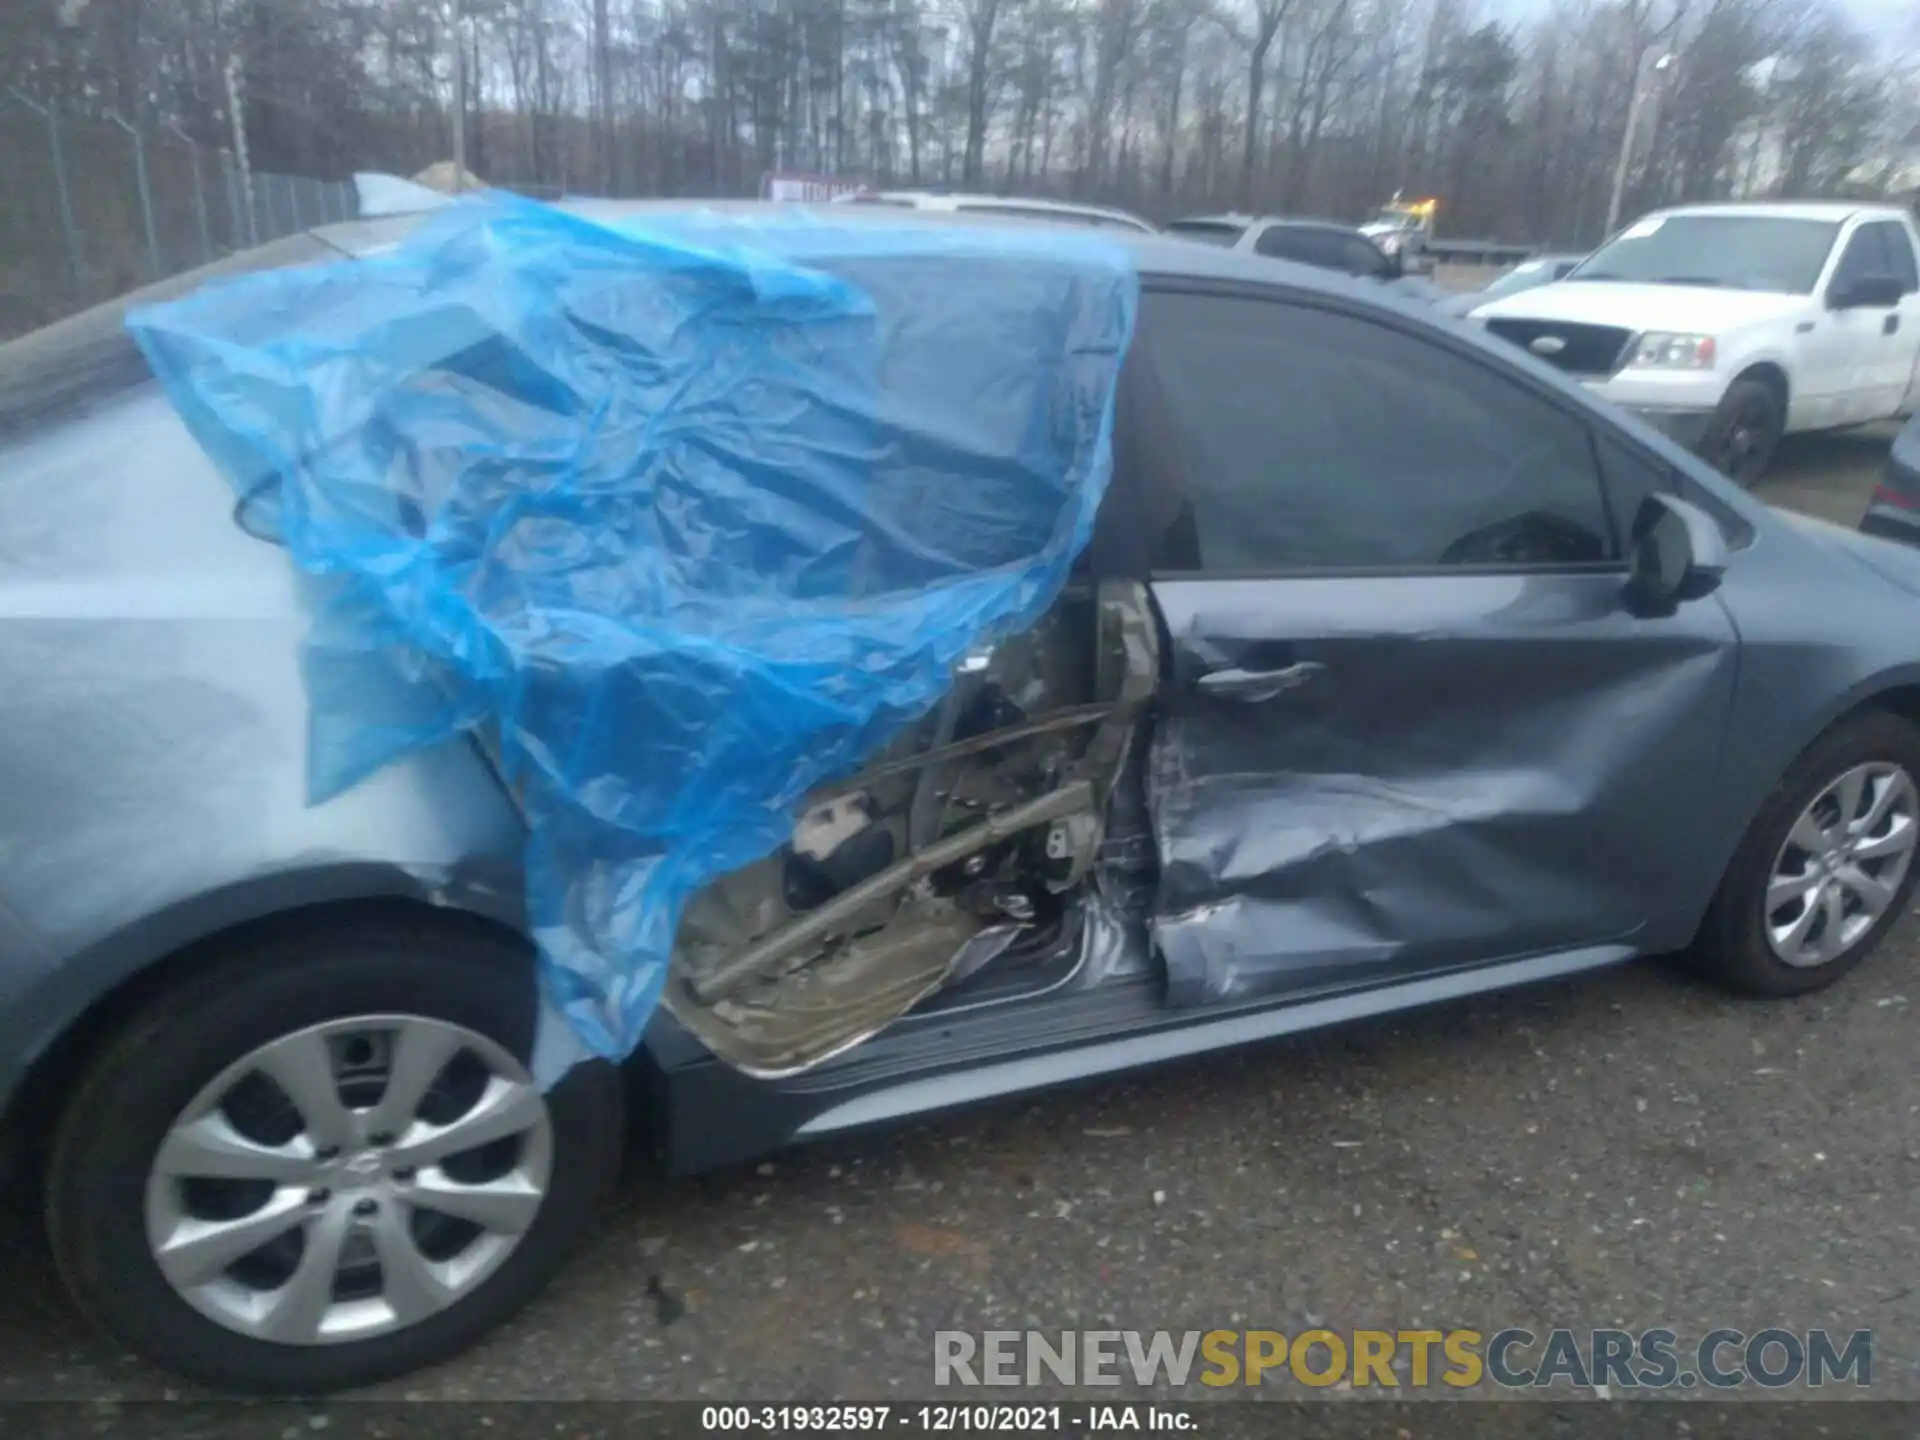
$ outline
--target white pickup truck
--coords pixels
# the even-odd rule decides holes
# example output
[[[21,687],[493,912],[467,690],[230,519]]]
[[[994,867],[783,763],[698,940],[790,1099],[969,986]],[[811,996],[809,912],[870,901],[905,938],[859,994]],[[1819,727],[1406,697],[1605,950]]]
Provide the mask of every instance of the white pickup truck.
[[[1915,375],[1920,356],[1920,242],[1910,213],[1896,207],[1838,203],[1699,205],[1656,212],[1628,226],[1559,282],[1487,303],[1471,313],[1488,331],[1527,349],[1690,446],[1741,483],[1751,485],[1769,466],[1783,434],[1853,425],[1911,413],[1920,397]]]

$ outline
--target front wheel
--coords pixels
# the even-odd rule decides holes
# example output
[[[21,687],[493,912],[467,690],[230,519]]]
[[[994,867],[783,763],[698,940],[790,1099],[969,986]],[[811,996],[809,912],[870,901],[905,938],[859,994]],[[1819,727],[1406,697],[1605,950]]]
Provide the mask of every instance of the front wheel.
[[[1698,956],[1719,979],[1743,993],[1774,997],[1804,994],[1833,983],[1862,962],[1904,912],[1920,870],[1914,863],[1920,829],[1920,730],[1895,715],[1872,711],[1844,721],[1816,742],[1797,760],[1755,817],[1729,868],[1695,945]]]
[[[1770,468],[1784,432],[1785,416],[1779,395],[1772,387],[1755,379],[1737,380],[1724,395],[1709,422],[1699,449],[1703,457],[1744,488],[1752,488]]]
[[[100,1053],[61,1121],[48,1174],[48,1218],[57,1264],[82,1307],[127,1347],[168,1368],[223,1389],[312,1395],[389,1378],[449,1356],[513,1313],[552,1275],[583,1230],[616,1171],[621,1137],[621,1089],[612,1067],[585,1064],[544,1095],[527,1073],[536,1013],[531,957],[505,936],[430,923],[381,921],[312,931],[255,944],[156,1000]]]

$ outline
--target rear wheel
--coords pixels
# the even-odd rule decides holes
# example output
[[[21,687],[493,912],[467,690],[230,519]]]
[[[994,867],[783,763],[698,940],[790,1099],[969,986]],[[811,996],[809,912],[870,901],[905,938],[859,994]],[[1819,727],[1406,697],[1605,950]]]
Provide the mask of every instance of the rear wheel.
[[[501,935],[427,924],[378,922],[263,942],[158,999],[100,1054],[62,1119],[48,1176],[48,1215],[56,1260],[80,1304],[123,1344],[162,1365],[225,1389],[310,1394],[369,1383],[431,1363],[462,1349],[527,1301],[560,1265],[616,1172],[622,1132],[619,1077],[605,1064],[584,1065],[544,1096],[527,1073],[536,1012],[532,963],[522,948]]]
[[[1840,723],[1802,755],[1769,798],[1742,841],[1707,917],[1696,949],[1709,970],[1736,990],[1763,996],[1796,996],[1831,984],[1862,962],[1905,910],[1920,870],[1914,863],[1920,838],[1920,731],[1895,715],[1873,711]]]
[[[1779,396],[1772,386],[1755,379],[1737,380],[1725,394],[1709,423],[1700,448],[1703,456],[1742,487],[1750,488],[1764,476],[1776,454],[1784,431],[1785,413]]]

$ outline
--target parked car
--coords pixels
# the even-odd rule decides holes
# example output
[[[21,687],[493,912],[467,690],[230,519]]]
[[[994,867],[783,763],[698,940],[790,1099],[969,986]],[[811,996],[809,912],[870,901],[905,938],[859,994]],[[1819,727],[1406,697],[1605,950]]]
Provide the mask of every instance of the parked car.
[[[1342,273],[1383,284],[1403,298],[1422,303],[1439,303],[1447,294],[1423,273],[1408,272],[1400,249],[1390,250],[1357,228],[1326,221],[1273,217],[1254,219],[1229,215],[1193,218],[1172,222],[1164,232],[1201,243],[1244,251]]]
[[[1786,997],[1828,986],[1863,962],[1910,903],[1920,800],[1920,553],[1766,508],[1695,457],[1512,348],[1342,280],[1225,249],[1129,237],[1144,292],[1117,404],[1113,480],[1077,576],[1037,628],[965,663],[952,695],[886,762],[809,806],[788,849],[723,881],[687,912],[665,1001],[626,1074],[589,1062],[544,1093],[529,1074],[537,1005],[520,892],[522,821],[479,744],[421,752],[321,806],[306,804],[308,588],[152,384],[113,304],[0,348],[0,764],[0,1098],[45,1208],[59,1271],[84,1309],[131,1351],[222,1388],[311,1393],[392,1376],[457,1352],[527,1301],[587,1232],[637,1109],[659,1166],[682,1173],[977,1101],[1684,949],[1736,991]],[[996,828],[935,856],[934,889],[872,948],[834,906],[891,869],[925,796]],[[288,238],[231,263],[287,266],[391,247],[410,223],[392,219]],[[1039,842],[1025,798],[1065,783],[1101,796],[1103,825]],[[936,994],[892,994],[901,965],[969,947]],[[859,1045],[847,1023],[912,1008]],[[795,917],[831,910],[834,922],[796,940]]]
[[[1284,217],[1256,217],[1237,214],[1187,217],[1167,224],[1163,233],[1204,244],[1288,260],[1365,279],[1390,280],[1401,276],[1403,267],[1374,240],[1356,228],[1330,221]]]
[[[859,191],[840,198],[835,203],[986,216],[1007,219],[1022,219],[1151,234],[1155,229],[1147,220],[1118,209],[1036,198],[917,190]]]
[[[1653,213],[1625,228],[1560,282],[1494,301],[1472,312],[1489,331],[1539,356],[1692,447],[1744,486],[1764,476],[1783,435],[1882,420],[1913,411],[1920,349],[1920,275],[1913,218],[1900,207],[1836,202],[1692,206]]]
[[[1907,422],[1895,437],[1881,481],[1874,489],[1860,527],[1865,534],[1909,544],[1920,544],[1920,415]]]
[[[1542,286],[1564,278],[1585,256],[1575,254],[1544,254],[1524,260],[1508,269],[1480,290],[1449,295],[1439,303],[1444,313],[1464,316],[1484,304]]]

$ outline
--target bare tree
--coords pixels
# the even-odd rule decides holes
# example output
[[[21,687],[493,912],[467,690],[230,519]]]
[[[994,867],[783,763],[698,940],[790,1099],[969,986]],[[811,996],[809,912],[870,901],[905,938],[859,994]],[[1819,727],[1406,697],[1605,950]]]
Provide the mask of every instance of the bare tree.
[[[943,182],[1093,195],[1158,216],[1227,205],[1361,216],[1399,188],[1438,196],[1443,228],[1536,243],[1588,244],[1600,235],[1616,173],[1624,214],[1662,203],[1741,194],[1869,194],[1909,183],[1920,142],[1920,69],[1902,43],[1920,45],[1920,29],[1868,39],[1840,0],[1553,0],[1530,20],[1480,21],[1454,0],[12,0],[0,5],[0,82],[59,118],[77,225],[101,251],[93,270],[110,280],[147,269],[123,122],[211,155],[230,142],[224,74],[237,61],[250,162],[260,170],[340,179],[361,168],[409,173],[448,156],[456,119],[481,178],[537,193],[750,194],[774,167],[822,168],[885,184]],[[45,121],[27,105],[0,107],[0,302],[30,314],[69,287],[39,260],[58,231]],[[1655,56],[1669,57],[1629,133],[1634,80]],[[161,200],[179,181],[162,164]]]
[[[1296,0],[1255,0],[1251,19],[1244,19],[1229,12],[1222,12],[1221,21],[1240,42],[1247,52],[1243,146],[1238,189],[1238,203],[1244,208],[1251,206],[1253,199],[1254,171],[1261,126],[1262,98],[1266,83],[1269,54]]]
[[[963,182],[976,187],[982,182],[989,98],[993,82],[992,67],[996,26],[1001,17],[1005,0],[963,0],[964,26],[968,44],[967,67],[967,124],[963,165]]]

